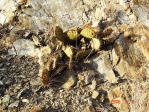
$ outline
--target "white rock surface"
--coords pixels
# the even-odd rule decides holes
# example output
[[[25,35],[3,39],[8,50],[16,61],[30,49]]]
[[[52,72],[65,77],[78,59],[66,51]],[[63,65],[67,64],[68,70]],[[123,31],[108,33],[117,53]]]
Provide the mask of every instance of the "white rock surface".
[[[37,53],[36,51],[34,42],[31,41],[26,39],[21,39],[17,40],[17,41],[13,43],[12,48],[8,50],[8,53],[11,55],[15,54],[19,55],[23,55],[28,56],[26,55],[30,56],[34,56],[38,54]]]
[[[117,81],[117,78],[116,78],[112,68],[112,66],[109,61],[108,57],[108,53],[106,52],[103,54],[102,54],[99,56],[95,58],[93,57],[91,61],[90,59],[90,62],[93,68],[99,72],[101,78],[105,79],[103,80],[108,80],[109,82],[114,83]]]
[[[16,0],[0,0],[0,5],[1,15],[3,14],[5,16],[1,16],[1,20],[0,23],[3,23],[6,17],[6,22],[7,22],[11,21],[16,14],[18,15],[19,20],[25,28],[28,28],[34,30],[38,30],[38,29],[46,31],[52,27],[56,25],[61,26],[64,30],[65,31],[71,28],[75,27],[79,27],[91,21],[100,21],[101,19],[114,18],[118,17],[121,21],[129,24],[129,19],[125,13],[122,13],[129,9],[129,7],[132,7],[135,12],[135,14],[139,16],[140,19],[146,26],[148,22],[149,21],[147,17],[148,13],[149,12],[147,7],[141,7],[137,5],[131,4],[131,6],[128,5],[129,1],[123,0],[112,0],[114,1],[108,0],[95,0],[91,1],[87,0],[79,1],[81,0],[60,0],[62,1],[56,0]],[[17,9],[19,5],[22,5],[21,9],[17,10]],[[23,3],[27,2],[24,6]],[[15,14],[16,9],[18,13],[16,13]]]

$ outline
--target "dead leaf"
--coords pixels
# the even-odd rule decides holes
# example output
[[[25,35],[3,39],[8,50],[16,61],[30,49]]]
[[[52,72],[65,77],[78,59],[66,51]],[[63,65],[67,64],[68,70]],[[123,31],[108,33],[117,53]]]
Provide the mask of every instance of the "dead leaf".
[[[73,55],[73,51],[71,47],[69,46],[65,46],[67,47],[63,47],[62,49],[69,58],[71,59]]]
[[[36,36],[32,36],[33,42],[34,40],[35,45],[39,46],[40,45],[40,41],[39,40]]]
[[[96,38],[92,38],[91,45],[92,48],[96,50],[100,50],[99,49],[101,45],[100,40]]]
[[[79,60],[85,58],[89,53],[89,49],[88,51],[82,50],[80,51],[78,51],[76,55],[76,59]]]

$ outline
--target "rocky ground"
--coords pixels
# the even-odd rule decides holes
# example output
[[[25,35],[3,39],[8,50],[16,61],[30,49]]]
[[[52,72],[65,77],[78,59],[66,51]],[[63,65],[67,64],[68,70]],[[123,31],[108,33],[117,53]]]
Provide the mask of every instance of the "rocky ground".
[[[20,0],[8,2],[8,3],[13,10],[9,11],[9,7],[2,7],[1,12],[10,12],[5,15],[7,16],[6,23],[0,26],[0,111],[5,112],[76,112],[147,112],[149,109],[149,95],[149,44],[148,21],[141,12],[143,10],[147,12],[149,11],[146,9],[148,1],[128,0],[115,0],[111,2],[107,0],[104,3],[100,0],[100,5],[96,3],[98,0],[90,2],[87,0],[73,2],[65,0],[63,4],[59,6],[59,1],[55,1],[49,2],[49,0],[34,1],[32,0]],[[71,7],[72,12],[70,14],[67,10],[68,7],[74,3],[76,7]],[[47,21],[44,17],[53,15],[57,19],[51,19]],[[73,38],[78,38],[79,40],[75,42]],[[51,5],[51,3],[55,4],[49,8],[48,5]],[[64,4],[66,4],[66,8],[62,9]],[[58,8],[55,12],[54,6]],[[69,38],[62,39],[62,37],[70,37]],[[92,21],[92,24],[88,23],[88,21]],[[88,15],[81,16],[84,13]],[[4,22],[2,18],[0,23]],[[70,30],[70,36],[65,36],[68,35]],[[61,13],[63,13],[63,17],[61,17]],[[96,18],[92,18],[94,14]],[[81,18],[77,22],[77,18]],[[70,17],[67,17],[67,12]],[[145,1],[146,5],[143,4]]]

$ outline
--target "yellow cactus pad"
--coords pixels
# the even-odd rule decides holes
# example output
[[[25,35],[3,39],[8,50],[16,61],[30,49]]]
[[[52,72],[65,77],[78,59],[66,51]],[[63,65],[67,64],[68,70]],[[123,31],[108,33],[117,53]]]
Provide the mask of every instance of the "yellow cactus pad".
[[[82,30],[80,34],[85,37],[87,38],[91,38],[95,37],[95,31],[94,30],[89,28],[86,28]]]
[[[76,40],[78,36],[78,34],[77,29],[73,29],[75,30],[71,30],[67,32],[67,37],[68,35],[69,39],[74,40]]]
[[[72,58],[73,55],[73,51],[71,47],[69,46],[65,47],[62,48],[62,49],[69,58]]]

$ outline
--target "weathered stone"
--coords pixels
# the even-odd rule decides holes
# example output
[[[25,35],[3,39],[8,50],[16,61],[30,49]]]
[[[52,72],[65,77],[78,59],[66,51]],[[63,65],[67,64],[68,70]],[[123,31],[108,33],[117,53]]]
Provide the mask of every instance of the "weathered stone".
[[[92,89],[90,90],[95,90],[96,89],[96,85],[97,85],[95,80],[93,80],[91,85],[88,86]]]
[[[68,89],[74,85],[75,84],[75,80],[76,80],[74,76],[74,73],[72,71],[66,70],[63,74],[62,79],[61,77],[61,82],[65,82],[64,83],[61,87],[67,89]]]
[[[91,60],[90,58],[90,62],[92,66],[95,70],[99,72],[99,76],[102,78],[104,79],[102,80],[107,80],[112,83],[116,82],[117,81],[117,77],[116,79],[114,72],[113,71],[112,65],[110,63],[108,55],[108,52],[104,52],[106,53],[100,54],[98,57],[94,58],[93,56]]]
[[[83,75],[79,74],[78,73],[78,78],[80,81],[84,81],[85,79],[85,77]]]
[[[15,15],[14,11],[16,11],[17,7],[22,4],[22,7],[18,12],[19,21],[21,22],[24,27],[34,30],[42,30],[46,31],[50,29],[52,27],[56,25],[61,26],[63,29],[65,31],[74,27],[79,27],[91,21],[98,21],[102,19],[105,19],[109,17],[114,18],[117,16],[124,20],[128,24],[128,20],[123,16],[119,16],[120,12],[121,10],[121,12],[128,9],[129,7],[129,1],[121,0],[113,0],[115,1],[105,0],[106,1],[98,0],[91,1],[85,0],[81,1],[77,0],[76,1],[70,0],[54,1],[56,0],[35,0],[37,1],[31,0],[20,0],[16,1],[2,0],[0,5],[4,15],[6,15],[7,19],[6,23],[7,22],[10,21]],[[138,14],[141,11],[138,11],[136,7],[135,10]],[[4,16],[2,20],[2,24],[5,17]],[[8,6],[9,7],[4,7],[4,6]],[[133,7],[133,3],[132,6],[130,7]]]
[[[29,100],[27,99],[22,99],[22,102],[25,103],[29,103]]]
[[[18,107],[19,103],[19,101],[15,101],[15,102],[10,104],[8,107],[11,108]]]
[[[98,97],[99,93],[99,91],[95,90],[94,90],[92,94],[92,98],[95,99]]]
[[[2,108],[4,109],[8,107],[10,99],[10,96],[9,95],[5,95],[3,98],[2,103]]]
[[[4,85],[2,81],[0,81],[0,86],[3,86]]]
[[[17,41],[13,43],[12,48],[8,50],[8,53],[12,55],[14,54],[17,55],[25,55],[28,56],[26,55],[33,56],[37,55],[37,51],[35,50],[35,46],[34,42],[31,41],[26,39],[21,39],[17,40]]]
[[[119,60],[119,57],[116,53],[114,48],[112,51],[112,55],[111,56],[113,64],[116,65],[117,64]]]
[[[7,16],[2,13],[0,13],[0,18],[1,16],[0,23],[1,24],[3,25],[4,24],[7,17]]]
[[[149,13],[148,14],[149,11],[148,7],[149,7],[148,3],[149,1],[148,0],[144,1],[146,0],[133,0],[133,4],[135,4],[131,6],[136,16],[137,15],[138,16],[140,21],[144,23],[143,24],[149,28],[149,17],[148,19]]]
[[[145,43],[142,43],[139,39],[139,41],[134,43],[133,40],[128,38],[124,37],[124,35],[121,35],[117,41],[116,40],[114,47],[115,45],[115,49],[114,49],[116,54],[114,55],[113,60],[114,64],[116,64],[117,63],[117,65],[115,67],[118,72],[121,75],[119,76],[123,76],[124,74],[131,77],[135,77],[138,75],[136,74],[141,74],[142,71],[140,71],[144,68],[140,68],[146,63],[144,63],[146,59],[147,54],[148,50],[147,52],[148,46],[146,45],[148,44],[144,45]],[[119,58],[118,57],[120,58],[118,64],[115,59]],[[137,37],[132,37],[135,38],[137,39]],[[131,33],[130,34],[131,36]]]
[[[0,7],[1,11],[0,12],[5,16],[1,16],[2,18],[1,19],[2,23],[1,24],[7,23],[11,21],[12,21],[12,20],[15,15],[15,11],[17,8],[15,1],[13,0],[9,1],[11,0],[1,0],[0,3]]]

